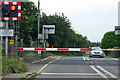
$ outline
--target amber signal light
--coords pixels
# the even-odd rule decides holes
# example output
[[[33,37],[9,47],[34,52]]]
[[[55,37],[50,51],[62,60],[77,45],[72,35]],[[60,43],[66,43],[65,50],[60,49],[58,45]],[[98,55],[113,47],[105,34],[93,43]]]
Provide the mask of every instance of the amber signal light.
[[[13,11],[17,8],[13,5],[9,7],[11,8],[10,9]]]

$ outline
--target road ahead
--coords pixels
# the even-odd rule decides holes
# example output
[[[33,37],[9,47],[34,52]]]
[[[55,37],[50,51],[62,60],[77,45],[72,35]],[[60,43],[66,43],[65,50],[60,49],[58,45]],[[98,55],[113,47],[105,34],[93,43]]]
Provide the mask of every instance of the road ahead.
[[[52,57],[50,58],[55,58],[55,60],[51,61],[47,64],[39,71],[40,75],[36,77],[37,79],[41,78],[45,80],[50,80],[51,77],[52,78],[61,78],[63,80],[77,80],[75,79],[81,80],[81,79],[85,80],[89,79],[87,80],[117,80],[119,72],[118,69],[118,60],[107,58],[89,58],[88,56],[76,57],[61,57],[61,58],[57,56],[58,57]],[[66,79],[68,78],[73,78],[71,79]],[[53,79],[55,80],[57,80],[57,79]],[[48,79],[45,79],[46,78]],[[52,79],[51,79],[52,80],[54,80]]]

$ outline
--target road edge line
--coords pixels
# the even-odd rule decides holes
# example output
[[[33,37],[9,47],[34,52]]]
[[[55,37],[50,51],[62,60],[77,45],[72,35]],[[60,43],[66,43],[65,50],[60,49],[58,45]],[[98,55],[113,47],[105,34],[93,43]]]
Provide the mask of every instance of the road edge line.
[[[61,58],[62,57],[58,57],[58,58],[52,61],[51,61],[43,66],[37,73],[42,73],[40,72],[50,64]]]
[[[103,68],[100,66],[96,66],[103,71],[108,74],[113,78],[119,78],[117,77]]]

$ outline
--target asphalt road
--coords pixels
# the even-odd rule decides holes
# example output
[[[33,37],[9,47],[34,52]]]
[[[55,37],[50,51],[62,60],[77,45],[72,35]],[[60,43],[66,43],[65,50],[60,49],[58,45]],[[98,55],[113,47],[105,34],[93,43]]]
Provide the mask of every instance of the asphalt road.
[[[61,57],[57,56],[57,57],[55,56],[53,60],[48,63],[46,63],[44,67],[40,70],[39,71],[40,75],[35,77],[37,78],[35,79],[40,79],[40,78],[44,80],[60,80],[58,79],[67,80],[83,80],[81,79],[86,80],[118,80],[119,76],[118,73],[119,75],[119,66],[118,61],[117,59],[103,58],[96,58],[98,57],[91,58],[87,57],[89,56],[85,56],[75,57],[77,56],[71,57]]]

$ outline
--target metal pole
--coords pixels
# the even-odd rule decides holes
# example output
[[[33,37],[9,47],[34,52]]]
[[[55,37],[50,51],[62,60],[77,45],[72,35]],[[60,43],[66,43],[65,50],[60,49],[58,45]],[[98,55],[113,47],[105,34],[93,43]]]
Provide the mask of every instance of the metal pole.
[[[16,43],[15,48],[17,54],[17,41],[18,37],[17,33],[18,35],[17,28],[17,21],[16,24],[16,36],[15,45]]]
[[[43,27],[43,37],[44,49],[45,47],[45,34],[44,25]],[[45,54],[45,50],[43,55],[44,57]]]
[[[40,0],[38,0],[38,34],[39,36],[39,31],[40,23]],[[38,47],[39,45],[39,37],[38,38]]]
[[[17,39],[18,37],[16,33],[15,42],[15,53],[17,53]]]
[[[7,56],[8,52],[8,36],[6,36],[5,41],[5,50],[6,48],[5,53]],[[6,30],[8,30],[8,21],[6,21]]]
[[[2,35],[0,38],[1,38],[0,43],[0,80],[2,79]],[[0,22],[2,22],[1,20]]]

